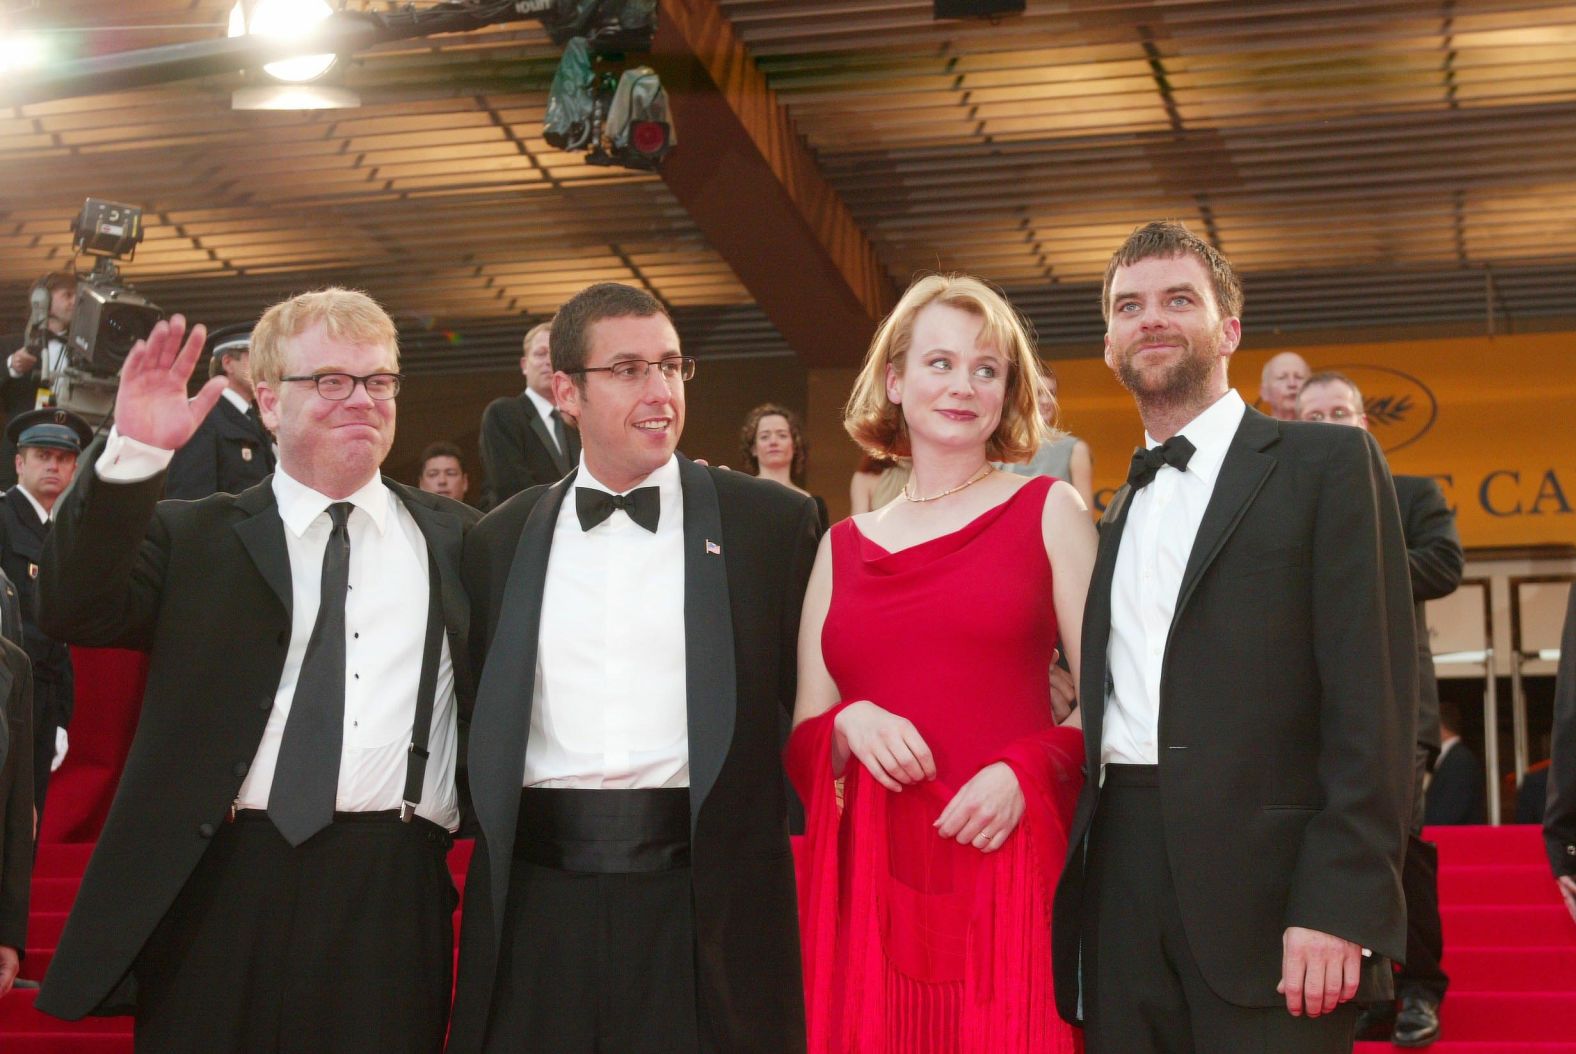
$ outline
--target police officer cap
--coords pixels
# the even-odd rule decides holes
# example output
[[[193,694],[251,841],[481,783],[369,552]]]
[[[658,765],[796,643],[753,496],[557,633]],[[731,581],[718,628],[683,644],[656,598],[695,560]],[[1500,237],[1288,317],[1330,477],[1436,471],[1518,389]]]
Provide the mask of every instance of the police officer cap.
[[[50,407],[45,407],[14,416],[7,425],[6,435],[18,449],[29,447],[45,447],[78,453],[92,441],[93,431],[83,418],[67,410]]]
[[[204,349],[210,357],[249,349],[254,322],[246,322],[218,327],[208,333]]]

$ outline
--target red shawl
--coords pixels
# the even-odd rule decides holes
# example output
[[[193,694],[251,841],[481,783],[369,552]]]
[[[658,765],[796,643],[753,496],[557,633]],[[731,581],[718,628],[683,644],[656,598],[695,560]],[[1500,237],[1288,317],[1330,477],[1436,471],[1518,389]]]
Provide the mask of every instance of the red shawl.
[[[1081,783],[1082,732],[1054,727],[1016,741],[997,759],[1014,769],[1027,804],[1019,826],[994,855],[939,838],[931,824],[957,790],[935,781],[888,793],[855,759],[847,763],[841,798],[831,768],[833,720],[845,703],[795,728],[787,749],[786,766],[807,811],[805,842],[797,864],[810,1054],[1058,1054],[1082,1050],[1076,1030],[1059,1020],[1055,1007],[1051,962],[1051,904],[1067,846],[1067,831]]]

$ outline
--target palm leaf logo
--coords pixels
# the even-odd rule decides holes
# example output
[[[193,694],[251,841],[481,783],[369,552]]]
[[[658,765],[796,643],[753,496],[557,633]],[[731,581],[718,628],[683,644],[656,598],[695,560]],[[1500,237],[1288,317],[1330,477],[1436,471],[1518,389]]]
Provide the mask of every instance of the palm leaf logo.
[[[1390,395],[1376,397],[1366,401],[1364,409],[1370,421],[1382,425],[1391,425],[1401,423],[1415,407],[1410,395],[1404,394],[1398,397]]]

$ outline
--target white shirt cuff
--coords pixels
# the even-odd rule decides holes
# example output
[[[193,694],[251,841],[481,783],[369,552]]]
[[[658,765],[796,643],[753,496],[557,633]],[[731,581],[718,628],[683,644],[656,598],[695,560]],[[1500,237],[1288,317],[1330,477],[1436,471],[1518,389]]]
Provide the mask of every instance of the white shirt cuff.
[[[96,463],[95,471],[98,478],[107,482],[126,483],[142,482],[165,470],[173,456],[174,451],[161,449],[123,435],[112,427],[104,451]]]

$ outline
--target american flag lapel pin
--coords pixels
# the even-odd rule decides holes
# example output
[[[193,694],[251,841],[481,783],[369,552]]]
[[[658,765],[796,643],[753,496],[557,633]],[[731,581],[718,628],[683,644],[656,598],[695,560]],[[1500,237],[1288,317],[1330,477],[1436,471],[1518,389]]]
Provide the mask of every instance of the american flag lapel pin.
[[[707,538],[705,543],[705,547],[707,555],[721,555],[721,549],[720,545]]]

